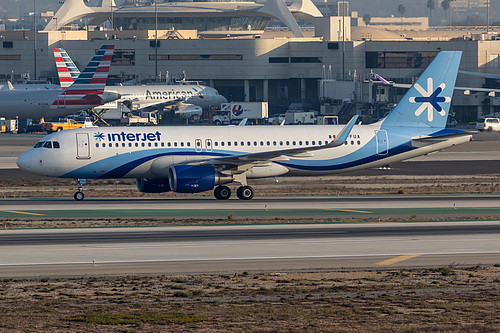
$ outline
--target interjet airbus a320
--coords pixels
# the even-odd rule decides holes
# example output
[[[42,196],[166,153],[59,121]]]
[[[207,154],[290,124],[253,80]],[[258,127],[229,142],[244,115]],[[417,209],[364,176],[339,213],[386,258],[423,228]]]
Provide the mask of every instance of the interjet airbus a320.
[[[440,52],[392,112],[385,118],[376,123],[367,125],[355,125],[357,115],[344,127],[338,125],[191,127],[135,127],[89,128],[64,131],[51,134],[43,138],[31,149],[20,155],[17,162],[20,169],[41,175],[63,178],[85,179],[94,178],[136,178],[138,191],[153,193],[169,192],[196,193],[214,189],[216,199],[228,199],[231,195],[230,188],[225,185],[233,182],[241,184],[236,193],[239,199],[250,200],[255,192],[246,182],[250,179],[281,176],[303,176],[326,175],[380,166],[425,154],[470,141],[471,135],[467,132],[445,128],[462,52]],[[76,200],[83,200],[84,193],[80,190],[73,195]]]

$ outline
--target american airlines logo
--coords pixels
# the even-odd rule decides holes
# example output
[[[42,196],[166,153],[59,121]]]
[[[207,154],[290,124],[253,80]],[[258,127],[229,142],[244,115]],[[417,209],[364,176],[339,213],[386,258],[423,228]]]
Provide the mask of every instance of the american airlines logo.
[[[446,112],[444,111],[439,103],[448,103],[451,101],[451,97],[445,96],[439,96],[446,86],[446,83],[441,83],[434,91],[433,86],[433,79],[428,77],[427,82],[427,90],[423,89],[417,82],[414,86],[417,91],[421,94],[421,97],[410,97],[409,99],[410,103],[422,103],[419,107],[415,112],[415,114],[418,118],[427,108],[427,118],[429,122],[433,121],[434,108],[440,116],[445,116]]]
[[[190,91],[154,91],[146,90],[146,94],[145,99],[169,99],[167,100],[174,99],[185,99],[190,98],[194,96],[194,93]]]
[[[106,136],[104,133],[98,132],[94,134],[95,140],[101,141],[106,140],[110,142],[129,142],[148,141],[153,142],[161,140],[161,134],[159,131],[147,133],[126,133],[122,131],[121,133],[108,133]]]

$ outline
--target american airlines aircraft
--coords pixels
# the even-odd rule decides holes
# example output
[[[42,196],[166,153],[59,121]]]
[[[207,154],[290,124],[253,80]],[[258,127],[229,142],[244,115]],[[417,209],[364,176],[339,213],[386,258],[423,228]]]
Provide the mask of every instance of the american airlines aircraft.
[[[344,127],[337,125],[268,126],[186,127],[138,127],[90,128],[70,130],[51,134],[43,138],[31,149],[20,155],[17,162],[20,169],[44,176],[79,179],[94,178],[136,178],[138,191],[153,193],[168,192],[196,193],[214,189],[216,199],[229,199],[232,191],[225,185],[234,182],[241,185],[237,190],[238,199],[247,200],[253,198],[254,192],[246,180],[257,178],[281,176],[303,176],[326,175],[380,166],[425,154],[470,141],[471,134],[445,127],[462,52],[439,52],[439,54],[392,112],[385,118],[376,123],[367,125],[355,125],[357,115]],[[81,185],[73,197],[77,200],[83,200],[84,196]]]
[[[67,89],[59,90],[10,90],[0,91],[0,116],[8,118],[12,118],[17,117],[27,119],[39,119],[43,117],[57,117],[66,115],[76,111],[89,108],[109,102],[121,97],[115,92],[105,92],[104,89],[107,79],[111,60],[114,48],[114,45],[105,45],[100,48],[84,70],[78,77],[73,85]]]
[[[174,85],[151,85],[129,86],[109,86],[104,90],[117,93],[121,95],[121,99],[106,104],[94,109],[117,109],[120,102],[131,110],[151,111],[166,107],[173,108],[177,114],[182,114],[188,117],[192,114],[201,115],[203,110],[208,110],[212,106],[220,107],[221,103],[227,103],[226,98],[220,94],[216,89],[201,85],[195,85],[178,84]],[[61,48],[54,48],[53,50],[61,86],[64,88],[69,86],[73,83],[73,78],[79,74],[78,69],[65,50]]]

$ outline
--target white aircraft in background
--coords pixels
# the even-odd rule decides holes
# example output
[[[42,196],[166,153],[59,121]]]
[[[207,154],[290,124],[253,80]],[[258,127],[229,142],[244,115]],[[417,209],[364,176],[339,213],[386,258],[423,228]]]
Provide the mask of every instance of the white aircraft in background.
[[[226,98],[220,94],[216,89],[201,85],[184,84],[168,85],[160,85],[118,86],[110,86],[106,87],[106,91],[114,92],[121,95],[121,99],[105,104],[95,109],[98,111],[105,109],[114,109],[119,108],[119,103],[125,105],[130,111],[152,111],[165,108],[169,108],[174,110],[176,114],[189,118],[193,115],[201,116],[204,109],[207,110],[212,106],[219,108],[222,103],[227,103]],[[62,87],[70,86],[74,77],[79,73],[78,69],[65,50],[61,48],[54,48],[53,50],[59,77]]]
[[[114,48],[114,45],[104,45],[97,52],[84,70],[78,77],[73,85],[66,89],[60,90],[10,90],[0,91],[0,116],[8,118],[37,119],[44,117],[49,118],[63,116],[79,110],[86,109],[112,101],[121,97],[115,92],[105,92],[104,89],[107,79],[111,60]]]
[[[253,197],[254,191],[247,183],[247,179],[282,176],[319,176],[376,167],[426,154],[458,144],[468,142],[472,134],[445,127],[462,52],[440,52],[418,80],[392,112],[385,118],[376,123],[367,125],[355,125],[357,115],[344,127],[337,125],[267,126],[233,126],[221,127],[203,126],[181,127],[177,126],[89,128],[63,131],[51,134],[41,139],[34,147],[19,156],[17,163],[21,170],[52,177],[81,179],[92,178],[135,178],[139,191],[151,193],[167,192],[196,193],[214,189],[216,199],[229,199],[231,191],[227,184],[235,182],[241,185],[237,190],[238,199],[247,200]],[[83,200],[84,194],[80,187],[73,197],[77,200]]]

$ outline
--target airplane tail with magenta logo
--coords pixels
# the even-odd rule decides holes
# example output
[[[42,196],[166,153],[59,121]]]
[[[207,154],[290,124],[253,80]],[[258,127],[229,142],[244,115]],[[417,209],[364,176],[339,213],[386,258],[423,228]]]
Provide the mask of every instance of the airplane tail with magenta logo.
[[[442,51],[436,57],[419,78],[415,84],[411,87],[398,104],[382,122],[381,128],[397,126],[422,127],[443,128],[445,127],[455,86],[455,84],[462,53],[461,51]]]

